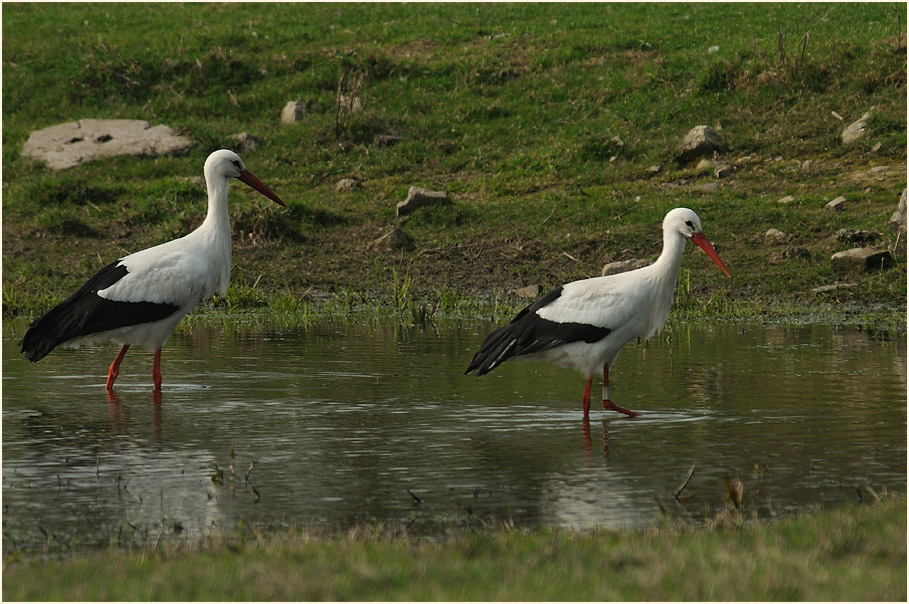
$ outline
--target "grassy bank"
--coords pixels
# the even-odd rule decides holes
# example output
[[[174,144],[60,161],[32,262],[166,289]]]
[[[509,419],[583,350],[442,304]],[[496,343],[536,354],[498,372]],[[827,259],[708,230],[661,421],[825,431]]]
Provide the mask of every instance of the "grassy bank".
[[[363,530],[347,535],[327,536],[289,528],[266,534],[245,532],[189,547],[160,542],[149,548],[124,552],[112,550],[84,554],[62,560],[6,559],[3,577],[3,598],[9,600],[468,600],[906,600],[906,500],[893,497],[873,506],[846,506],[779,521],[740,526],[740,518],[728,514],[708,528],[666,526],[641,530],[578,532],[558,530],[517,531],[501,529],[464,535],[442,543],[393,537],[380,530]]]
[[[246,130],[265,141],[259,149],[242,154],[248,166],[289,203],[284,212],[236,184],[232,193],[234,248],[233,287],[220,304],[229,308],[318,306],[328,300],[396,307],[409,301],[428,307],[519,305],[507,292],[532,283],[546,287],[597,274],[606,261],[657,256],[660,220],[669,207],[693,207],[733,275],[729,280],[693,248],[683,261],[678,302],[680,312],[740,316],[841,313],[858,321],[869,312],[904,318],[906,299],[905,245],[887,225],[906,180],[906,15],[900,6],[880,4],[742,5],[186,5],[16,4],[3,6],[3,312],[39,312],[68,295],[88,276],[113,258],[185,233],[200,223],[205,213],[205,190],[184,177],[198,176],[209,151],[232,145],[232,135]],[[175,127],[200,143],[184,157],[103,160],[55,174],[20,154],[30,131],[84,117],[142,119]],[[830,254],[855,245],[836,238],[842,228],[873,230],[880,234],[874,245],[893,249],[896,265],[889,270],[844,275],[832,269]],[[727,179],[675,160],[676,144],[697,124],[720,126],[731,147],[719,160],[735,168]],[[446,190],[454,203],[395,219],[395,206],[411,185]],[[338,112],[337,92],[360,80],[364,111]],[[371,249],[368,243],[397,226],[413,239],[395,250]],[[844,126],[871,111],[865,137],[847,147],[838,138]],[[280,124],[280,110],[288,100],[302,100],[308,109],[297,124]],[[334,184],[345,176],[361,182],[352,192],[338,193]],[[824,203],[841,195],[848,200],[844,212],[825,210]],[[777,243],[762,236],[771,227],[791,238]],[[809,290],[831,284],[849,285],[818,295]],[[696,188],[711,182],[719,188],[705,193]]]

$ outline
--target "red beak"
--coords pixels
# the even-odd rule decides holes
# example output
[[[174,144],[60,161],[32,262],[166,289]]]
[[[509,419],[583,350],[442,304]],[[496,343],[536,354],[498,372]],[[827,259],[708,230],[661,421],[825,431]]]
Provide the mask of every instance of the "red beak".
[[[700,247],[727,276],[732,277],[728,271],[719,257],[716,251],[708,239],[700,232],[692,233],[691,240]]]
[[[246,184],[283,207],[287,207],[285,203],[266,185],[249,171],[244,169],[240,174],[238,178],[240,181]]]

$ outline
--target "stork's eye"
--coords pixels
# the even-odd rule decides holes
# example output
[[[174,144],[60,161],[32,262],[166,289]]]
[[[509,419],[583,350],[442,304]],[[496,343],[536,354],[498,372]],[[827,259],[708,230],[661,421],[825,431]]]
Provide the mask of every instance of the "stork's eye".
[[[689,228],[694,229],[694,226],[692,221],[688,220],[686,220],[685,223]]]
[[[234,166],[234,167],[238,169],[239,171],[241,168],[240,163],[238,160],[234,160],[231,162]]]

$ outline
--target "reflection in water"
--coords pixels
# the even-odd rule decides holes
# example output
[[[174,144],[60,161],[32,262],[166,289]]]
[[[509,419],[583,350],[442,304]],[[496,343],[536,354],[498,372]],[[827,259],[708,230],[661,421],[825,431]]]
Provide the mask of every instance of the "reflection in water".
[[[583,422],[573,372],[541,363],[513,363],[481,379],[462,375],[468,360],[492,325],[451,322],[431,330],[325,323],[302,329],[263,325],[191,326],[170,338],[164,393],[154,393],[146,379],[152,356],[139,350],[121,370],[116,394],[106,395],[101,367],[109,346],[57,351],[37,365],[24,362],[14,347],[26,324],[14,320],[6,324],[3,363],[3,457],[4,547],[41,547],[46,541],[92,543],[152,541],[162,535],[196,537],[235,523],[292,523],[333,527],[376,521],[405,524],[414,530],[443,521],[492,521],[584,527],[652,522],[694,461],[698,468],[685,492],[695,496],[685,513],[700,518],[724,506],[726,476],[738,471],[745,483],[745,508],[760,514],[814,503],[852,501],[861,485],[906,491],[905,336],[878,342],[855,328],[676,325],[661,339],[626,346],[612,376],[623,405],[645,412],[635,420],[599,410]]]

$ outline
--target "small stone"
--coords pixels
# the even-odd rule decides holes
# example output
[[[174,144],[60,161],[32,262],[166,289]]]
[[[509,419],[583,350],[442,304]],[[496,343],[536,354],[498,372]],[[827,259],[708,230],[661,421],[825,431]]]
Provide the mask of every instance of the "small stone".
[[[698,172],[707,171],[711,171],[718,163],[714,161],[709,159],[702,159],[697,165],[695,169]]]
[[[898,202],[898,208],[891,217],[889,222],[892,228],[899,233],[905,234],[907,230],[907,191],[905,187]]]
[[[791,240],[791,236],[786,234],[778,229],[772,228],[764,232],[764,237],[766,241],[773,243],[785,243]]]
[[[790,203],[794,201],[794,197],[790,195],[788,195],[783,197],[778,200],[778,203]]]
[[[361,184],[356,179],[348,178],[343,178],[336,183],[336,192],[340,193],[344,193],[352,191],[358,188]]]
[[[870,117],[871,113],[865,113],[861,118],[844,129],[841,134],[841,139],[844,144],[849,144],[861,138],[863,135],[867,126],[867,121]]]
[[[772,253],[768,258],[768,262],[775,265],[780,264],[795,258],[803,258],[807,259],[811,257],[810,251],[800,246],[796,246]]]
[[[728,148],[727,144],[723,136],[716,130],[709,126],[701,125],[695,127],[687,133],[680,145],[678,151],[678,161],[685,162],[691,161],[699,157],[725,152]]]
[[[880,238],[881,234],[877,232],[868,230],[844,229],[846,228],[837,231],[835,235],[838,240],[844,243],[863,244],[868,243],[872,243]]]
[[[349,114],[357,114],[362,112],[365,106],[363,102],[360,98],[355,96],[353,97],[342,95],[338,96],[338,103],[342,109],[346,110]]]
[[[700,185],[692,187],[692,191],[702,193],[713,193],[717,191],[719,187],[718,183],[714,182],[711,182]]]
[[[714,171],[714,177],[720,179],[725,178],[729,176],[733,173],[733,167],[727,164],[723,164],[716,167]]]
[[[879,173],[888,171],[890,169],[889,166],[875,166],[870,169],[871,174],[872,173]]]
[[[882,145],[881,144],[879,141],[872,146],[871,151],[875,153],[880,150]]]
[[[868,271],[879,270],[887,268],[893,264],[893,258],[889,251],[885,249],[869,248],[854,248],[833,254],[831,258],[834,268],[841,270],[864,270]]]
[[[802,162],[800,166],[802,170],[807,170],[811,167],[812,163],[811,160],[806,160]]]
[[[263,142],[261,139],[247,132],[243,132],[232,137],[234,142],[233,145],[234,150],[239,153],[243,153],[254,150],[261,146]]]
[[[428,205],[441,205],[450,204],[451,200],[446,192],[438,191],[434,191],[419,187],[411,186],[406,199],[398,203],[396,209],[396,215],[401,216],[421,207]]]
[[[373,143],[378,146],[392,146],[397,144],[404,140],[404,136],[403,132],[396,130],[391,130],[386,132],[378,134],[374,137]]]
[[[766,70],[758,74],[757,78],[758,82],[764,85],[768,85],[776,82],[781,78],[777,72],[770,70]]]
[[[647,172],[652,175],[654,175],[660,173],[662,169],[662,165],[652,165],[647,168]]]
[[[379,251],[390,251],[411,248],[413,245],[413,238],[398,227],[394,227],[391,231],[372,241],[368,246],[369,249]]]
[[[525,299],[534,299],[539,296],[542,292],[542,286],[538,284],[534,284],[520,288],[514,290],[513,293],[520,298]]]
[[[282,110],[281,119],[282,123],[289,124],[299,122],[305,111],[305,105],[300,101],[289,101]]]
[[[850,282],[846,282],[848,283],[843,283],[827,285],[814,288],[809,291],[816,294],[830,292],[845,288],[855,287],[858,283]]]
[[[638,269],[650,265],[653,261],[646,259],[631,259],[605,264],[601,272],[601,276],[616,274]]]
[[[202,189],[206,189],[207,187],[204,177],[198,176],[178,176],[177,179],[188,183],[194,186],[198,187]]]
[[[824,207],[829,210],[841,211],[845,210],[846,205],[846,201],[845,197],[839,196],[826,204]]]

